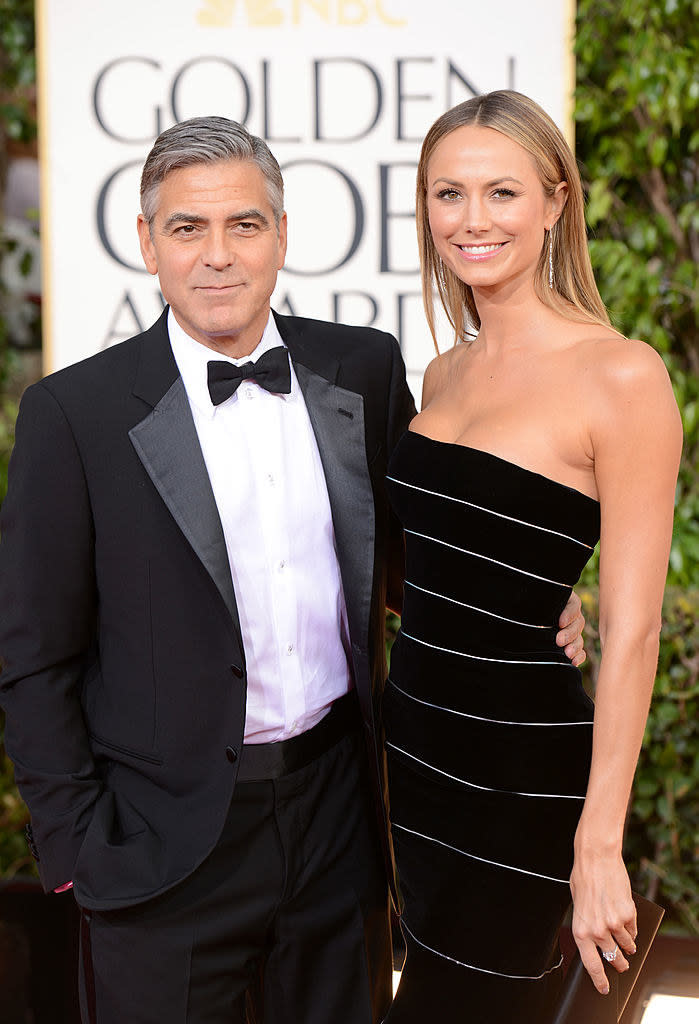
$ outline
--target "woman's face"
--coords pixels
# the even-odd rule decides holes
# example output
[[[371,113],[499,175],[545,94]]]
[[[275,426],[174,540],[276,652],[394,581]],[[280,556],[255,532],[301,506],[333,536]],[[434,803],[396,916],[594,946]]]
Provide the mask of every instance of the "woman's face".
[[[553,198],[546,197],[532,157],[520,145],[495,129],[470,124],[456,129],[439,142],[429,160],[427,178],[427,207],[432,237],[442,261],[463,281],[476,290],[497,288],[506,284],[532,280],[545,238],[545,232],[555,221],[563,208],[567,186],[561,182]]]

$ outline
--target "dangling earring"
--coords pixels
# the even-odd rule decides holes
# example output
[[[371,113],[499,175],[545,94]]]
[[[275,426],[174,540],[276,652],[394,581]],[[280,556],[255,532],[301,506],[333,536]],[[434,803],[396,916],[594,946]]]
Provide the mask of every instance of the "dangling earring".
[[[553,256],[552,233],[552,227],[549,231],[548,264],[549,262],[549,285],[550,289],[553,289],[553,279],[554,275],[553,270]]]

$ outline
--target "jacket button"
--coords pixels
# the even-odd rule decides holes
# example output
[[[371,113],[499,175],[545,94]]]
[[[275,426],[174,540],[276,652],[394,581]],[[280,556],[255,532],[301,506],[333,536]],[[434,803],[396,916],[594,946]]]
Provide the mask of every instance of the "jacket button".
[[[231,671],[236,678],[242,678],[244,673],[242,667],[237,665],[231,665]]]
[[[228,746],[225,751],[227,759],[230,763],[234,763],[237,761],[238,755],[237,751],[233,747]]]

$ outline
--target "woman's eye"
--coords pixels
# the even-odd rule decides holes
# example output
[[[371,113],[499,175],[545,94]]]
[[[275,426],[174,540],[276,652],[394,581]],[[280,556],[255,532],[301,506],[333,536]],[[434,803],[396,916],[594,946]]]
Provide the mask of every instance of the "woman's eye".
[[[513,190],[505,188],[498,188],[493,192],[493,196],[497,198],[511,198],[515,196],[515,192]]]
[[[452,200],[459,197],[458,191],[452,188],[444,188],[438,192],[437,197],[440,199]]]

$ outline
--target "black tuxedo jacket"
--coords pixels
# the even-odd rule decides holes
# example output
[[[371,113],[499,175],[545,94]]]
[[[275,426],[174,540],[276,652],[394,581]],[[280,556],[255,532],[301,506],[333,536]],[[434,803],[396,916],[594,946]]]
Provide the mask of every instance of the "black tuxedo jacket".
[[[6,712],[6,745],[21,793],[29,806],[41,877],[47,891],[73,878],[78,903],[92,909],[118,908],[152,898],[192,872],[216,844],[228,809],[237,773],[225,750],[242,745],[246,695],[245,655],[223,533],[187,399],[167,336],[166,312],[149,331],[49,377],[28,389],[21,403],[7,497],[3,505],[0,553],[0,701]],[[384,615],[387,602],[395,605],[402,567],[400,535],[384,494],[387,457],[415,411],[398,346],[391,336],[372,330],[276,315],[306,401],[325,472],[348,615],[354,676],[370,748],[370,761],[380,801],[381,758],[375,743],[378,705],[384,681]]]

